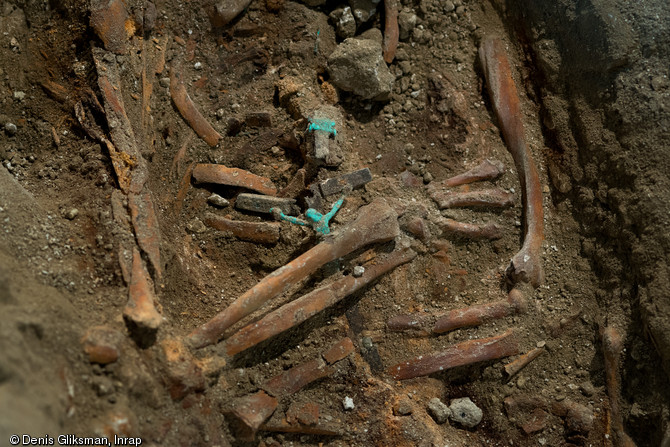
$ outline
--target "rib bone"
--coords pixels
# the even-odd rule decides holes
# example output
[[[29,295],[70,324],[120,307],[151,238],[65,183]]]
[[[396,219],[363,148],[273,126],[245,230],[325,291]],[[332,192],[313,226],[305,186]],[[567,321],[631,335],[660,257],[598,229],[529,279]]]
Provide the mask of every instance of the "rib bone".
[[[227,308],[203,325],[192,332],[186,339],[196,349],[215,343],[222,337],[225,330],[260,307],[266,302],[288,289],[292,285],[312,274],[325,264],[370,244],[392,240],[400,233],[396,212],[384,201],[379,199],[360,209],[357,218],[334,236],[327,239],[284,266],[267,276],[241,296]]]
[[[474,207],[503,208],[512,206],[514,204],[513,195],[499,188],[492,188],[483,190],[469,191],[452,191],[436,190],[431,192],[431,196],[437,203],[440,209],[459,207]]]
[[[502,42],[496,38],[488,37],[483,42],[479,50],[479,56],[483,67],[489,93],[506,145],[514,160],[520,181],[524,208],[525,237],[522,248],[512,259],[507,272],[513,282],[528,282],[537,288],[544,280],[540,251],[543,238],[543,220],[542,195],[538,173],[525,140],[519,98]]]
[[[453,187],[465,184],[486,180],[492,180],[498,178],[504,171],[504,167],[503,163],[497,160],[492,160],[486,159],[480,164],[465,172],[452,177],[437,184],[446,187]]]

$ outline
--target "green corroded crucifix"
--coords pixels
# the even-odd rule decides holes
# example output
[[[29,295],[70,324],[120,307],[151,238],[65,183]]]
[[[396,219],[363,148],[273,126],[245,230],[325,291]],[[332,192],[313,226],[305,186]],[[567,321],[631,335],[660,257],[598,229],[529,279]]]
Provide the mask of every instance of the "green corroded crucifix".
[[[325,235],[330,233],[329,223],[341,207],[346,196],[353,190],[349,184],[345,189],[343,194],[333,205],[329,213],[323,214],[312,208],[310,208],[305,212],[305,216],[310,222],[291,216],[285,215],[280,209],[275,207],[270,210],[277,220],[281,220],[301,226],[310,226],[318,233]]]

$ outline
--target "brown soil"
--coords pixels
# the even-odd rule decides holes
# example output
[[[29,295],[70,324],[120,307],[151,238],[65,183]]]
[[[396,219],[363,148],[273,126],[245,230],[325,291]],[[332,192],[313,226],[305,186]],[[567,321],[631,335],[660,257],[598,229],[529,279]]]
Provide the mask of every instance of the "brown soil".
[[[47,435],[113,433],[139,435],[146,445],[463,445],[608,445],[608,401],[599,328],[612,325],[624,335],[621,402],[626,430],[640,446],[659,445],[670,438],[670,276],[668,272],[670,83],[668,76],[670,6],[664,1],[470,1],[402,1],[402,8],[415,12],[420,19],[410,38],[401,42],[391,69],[397,80],[388,102],[363,101],[341,90],[334,99],[325,61],[339,41],[327,16],[338,4],[310,7],[298,2],[253,1],[242,16],[224,28],[213,29],[199,1],[157,0],[155,26],[137,27],[125,53],[115,57],[122,76],[122,97],[149,172],[148,181],[160,229],[161,279],[155,275],[158,303],[164,319],[155,341],[138,340],[122,319],[129,293],[117,255],[123,232],[112,211],[112,194],[121,187],[106,147],[91,138],[74,117],[73,104],[92,93],[101,99],[91,48],[104,45],[90,27],[88,5],[74,1],[27,2],[5,1],[0,10],[0,214],[0,428],[2,444],[13,434]],[[280,241],[272,246],[242,241],[200,224],[207,211],[245,221],[270,221],[269,216],[213,207],[206,200],[213,191],[232,201],[242,189],[190,185],[182,202],[178,196],[183,176],[192,162],[220,163],[269,178],[282,189],[303,165],[303,156],[283,137],[303,134],[305,125],[277,101],[276,84],[290,76],[323,103],[335,100],[345,119],[340,131],[345,162],[337,169],[322,168],[310,173],[313,182],[369,166],[374,180],[351,193],[331,224],[334,230],[351,221],[360,207],[382,196],[402,212],[400,244],[409,243],[419,256],[323,314],[229,362],[199,390],[172,400],[160,346],[163,340],[187,335],[264,277],[319,242],[311,229],[282,223]],[[481,38],[493,34],[504,39],[521,99],[526,137],[541,174],[545,211],[544,285],[524,290],[530,306],[525,314],[435,337],[387,331],[386,320],[406,312],[434,313],[505,298],[505,270],[523,238],[519,180],[491,110],[476,52]],[[234,398],[256,391],[268,377],[318,356],[346,335],[353,339],[357,352],[336,364],[335,373],[280,401],[276,415],[297,403],[319,403],[321,419],[340,428],[340,437],[260,432],[255,442],[236,441],[223,412]],[[392,364],[466,340],[492,336],[515,327],[524,353],[544,341],[547,351],[508,382],[501,368],[508,360],[489,362],[403,382],[394,382],[385,370]],[[439,181],[473,167],[486,158],[502,160],[507,171],[494,185],[515,193],[515,207],[503,210],[438,210],[422,184]],[[537,394],[549,402],[572,401],[586,406],[594,416],[593,429],[577,434],[552,414],[541,431],[527,436],[504,410],[504,398]],[[176,109],[163,79],[177,67],[197,108],[223,137],[214,149],[198,138]],[[485,413],[475,429],[433,422],[425,407],[433,396],[444,400],[469,396]],[[103,366],[89,362],[80,340],[89,327],[103,325],[124,333],[119,360]],[[493,221],[505,230],[498,241],[466,241],[442,236],[434,221],[439,215],[477,224]],[[353,269],[361,252],[329,264],[290,292],[296,297]],[[154,84],[147,119],[142,112],[142,66],[164,51],[167,69],[149,80]],[[244,119],[250,112],[269,112],[271,127],[255,127],[249,122],[229,136],[230,118]],[[422,241],[406,230],[409,220],[422,217],[432,236]],[[143,1],[127,1],[132,18],[147,7]],[[409,399],[410,415],[394,414],[394,404]],[[198,358],[218,353],[217,346],[197,351]],[[379,14],[363,27],[384,28]],[[344,396],[353,398],[355,410],[343,411]],[[44,83],[59,85],[66,96],[58,97]],[[180,147],[187,150],[181,162],[174,163]],[[393,250],[391,242],[377,249],[382,252]],[[272,307],[291,298],[285,293]]]

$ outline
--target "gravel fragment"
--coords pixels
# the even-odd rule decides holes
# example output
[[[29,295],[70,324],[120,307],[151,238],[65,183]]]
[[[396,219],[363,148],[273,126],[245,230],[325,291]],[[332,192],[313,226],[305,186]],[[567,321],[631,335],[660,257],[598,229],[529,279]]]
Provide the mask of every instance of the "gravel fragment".
[[[345,411],[349,411],[354,409],[355,407],[354,403],[352,398],[348,396],[345,396],[344,400],[343,398],[343,407]]]
[[[212,194],[208,197],[207,202],[217,207],[223,208],[229,205],[229,201],[221,196],[217,194]]]
[[[14,123],[8,122],[6,124],[5,122],[4,129],[8,136],[14,136],[17,132],[17,127]]]
[[[353,276],[356,277],[360,277],[364,274],[365,270],[365,268],[361,266],[355,266],[353,269]]]
[[[428,403],[428,411],[431,416],[437,424],[444,424],[451,415],[449,407],[438,398],[432,398]]]
[[[467,396],[466,398],[455,399],[451,401],[449,408],[451,412],[451,419],[456,422],[468,428],[473,428],[481,422],[483,415],[482,410],[473,403]]]

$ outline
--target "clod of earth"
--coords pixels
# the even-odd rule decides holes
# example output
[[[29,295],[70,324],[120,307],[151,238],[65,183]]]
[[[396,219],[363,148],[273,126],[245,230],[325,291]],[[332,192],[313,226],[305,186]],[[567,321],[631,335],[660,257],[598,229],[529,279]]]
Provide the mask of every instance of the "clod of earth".
[[[508,274],[514,282],[523,281],[538,287],[544,280],[541,256],[541,248],[544,237],[544,231],[542,194],[539,176],[525,139],[519,98],[502,42],[495,37],[486,37],[479,48],[479,56],[484,72],[489,95],[500,126],[506,145],[514,160],[521,186],[524,210],[525,234],[523,245],[520,251],[512,258]]]
[[[297,258],[266,277],[240,297],[226,309],[206,323],[192,332],[186,339],[196,349],[218,342],[226,329],[270,300],[300,280],[309,276],[326,263],[332,261],[367,245],[392,240],[400,233],[396,213],[380,198],[360,209],[357,218],[333,236],[327,239]]]

